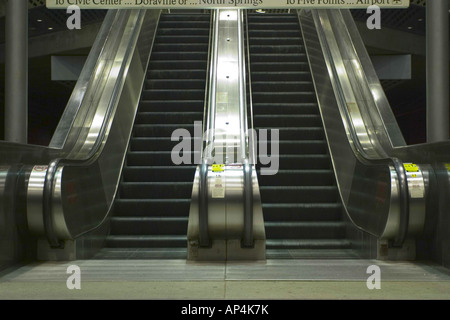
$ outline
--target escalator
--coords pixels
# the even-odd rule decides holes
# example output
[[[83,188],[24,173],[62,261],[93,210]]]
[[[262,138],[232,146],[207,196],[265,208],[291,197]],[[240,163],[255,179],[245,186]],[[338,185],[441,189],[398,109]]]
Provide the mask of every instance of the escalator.
[[[254,126],[257,131],[264,129],[279,129],[279,171],[274,175],[261,175],[260,165],[258,171],[258,178],[260,186],[267,240],[267,258],[347,258],[356,256],[350,247],[350,241],[346,239],[345,225],[342,219],[342,205],[340,200],[322,123],[297,15],[293,14],[248,14],[248,29],[249,35],[254,121]]]
[[[174,164],[171,158],[171,151],[178,142],[171,140],[172,132],[178,129],[187,129],[194,140],[194,121],[203,121],[203,115],[210,23],[210,14],[161,14],[146,79],[127,154],[118,193],[114,205],[114,214],[111,220],[111,230],[106,242],[106,248],[101,251],[99,257],[120,257],[133,255],[140,258],[186,258],[186,234],[193,181],[195,172],[194,149],[190,155],[191,163],[178,165]]]
[[[196,210],[217,217],[227,211],[235,213],[263,212],[265,219],[242,219],[238,214],[212,230],[218,234],[232,225],[240,237],[242,229],[251,235],[252,227],[262,228],[258,240],[266,246],[266,258],[356,258],[362,250],[376,248],[379,240],[394,250],[421,238],[426,212],[444,212],[448,206],[448,151],[448,143],[405,147],[389,106],[349,12],[337,10],[303,10],[293,14],[247,14],[250,65],[251,112],[239,119],[245,98],[242,45],[235,42],[239,37],[217,32],[223,50],[216,51],[226,62],[218,65],[217,77],[229,72],[227,46],[236,45],[236,77],[221,77],[215,101],[220,105],[206,117],[205,96],[212,97],[210,71],[213,20],[209,14],[165,14],[152,10],[119,10],[109,12],[49,147],[25,146],[9,143],[1,143],[3,190],[19,190],[12,195],[4,191],[0,199],[8,204],[0,214],[13,216],[20,211],[19,227],[27,241],[36,242],[39,260],[84,258],[100,249],[95,258],[112,259],[147,258],[186,259],[190,211]],[[257,164],[258,182],[254,171],[232,163],[223,175],[234,173],[227,187],[235,193],[227,193],[223,187],[222,173],[211,168],[209,184],[215,188],[214,200],[209,203],[210,213],[202,200],[208,189],[198,187],[207,180],[196,174],[198,156],[194,151],[194,122],[209,119],[210,129],[237,128],[236,118],[243,138],[248,118],[256,130],[279,129],[279,171],[274,175],[263,175],[264,164]],[[176,128],[191,134],[190,164],[177,165],[172,161],[171,152],[180,141],[170,139]],[[192,219],[199,226],[208,226],[208,218],[200,214]],[[243,254],[252,246],[233,239]],[[229,15],[218,21],[226,30]],[[228,96],[230,82],[235,80],[235,90]],[[227,110],[228,102],[240,105],[233,110]],[[198,246],[194,239],[189,245]],[[101,247],[106,236],[106,247]],[[378,255],[370,251],[371,258]]]

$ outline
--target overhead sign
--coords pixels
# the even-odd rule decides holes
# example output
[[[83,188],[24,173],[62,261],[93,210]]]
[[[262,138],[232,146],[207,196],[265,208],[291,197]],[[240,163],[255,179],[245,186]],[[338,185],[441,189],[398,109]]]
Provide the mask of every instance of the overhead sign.
[[[303,8],[316,9],[324,9],[328,8],[341,9],[363,9],[372,5],[376,5],[381,8],[407,8],[410,4],[410,0],[46,0],[46,6],[50,9],[64,9],[72,5],[76,5],[81,9],[137,9],[141,8],[150,9],[243,9],[299,9]]]

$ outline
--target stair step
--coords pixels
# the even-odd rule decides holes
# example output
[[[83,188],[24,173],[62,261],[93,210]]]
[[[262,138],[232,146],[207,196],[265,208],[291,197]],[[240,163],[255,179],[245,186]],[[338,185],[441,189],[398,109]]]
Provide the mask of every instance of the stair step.
[[[273,103],[280,102],[291,102],[293,103],[298,102],[302,102],[313,103],[317,101],[316,99],[315,92],[307,91],[302,92],[253,92],[252,98],[255,103],[259,103],[263,102],[266,103],[275,102]]]
[[[171,36],[188,35],[194,35],[209,36],[209,29],[207,28],[200,28],[197,26],[192,25],[194,26],[182,28],[176,27],[168,28],[170,27],[160,28],[158,31],[158,35],[160,36],[173,35]]]
[[[183,89],[201,89],[205,90],[206,83],[204,79],[192,79],[189,81],[182,79],[153,79],[145,81],[145,90],[158,89],[172,89],[176,90]]]
[[[152,79],[206,79],[206,68],[201,68],[199,69],[192,69],[188,70],[184,69],[160,69],[150,70],[147,74],[147,79],[151,80]]]
[[[187,124],[135,124],[133,132],[134,137],[171,137],[175,130],[184,129],[188,131],[191,136],[194,136],[194,123],[189,123]]]
[[[295,30],[299,28],[299,24],[298,21],[294,21],[280,22],[272,20],[271,22],[270,20],[270,25],[265,21],[263,22],[249,21],[249,30],[265,30],[269,29],[274,30]]]
[[[172,151],[136,151],[128,153],[126,162],[127,166],[172,166],[176,167],[184,165],[190,165],[197,164],[196,161],[200,156],[200,153],[195,151],[182,153],[184,154],[179,156],[183,156],[184,163],[180,164],[176,164],[172,159]],[[173,160],[178,160],[178,156]]]
[[[254,116],[260,115],[264,115],[287,114],[291,114],[320,115],[317,103],[269,103],[262,102],[258,103],[253,103]]]
[[[174,248],[187,247],[187,236],[162,235],[142,235],[138,236],[128,235],[110,235],[106,241],[106,246],[109,248]]]
[[[123,217],[136,216],[150,217],[159,216],[163,211],[165,216],[184,217],[188,217],[191,199],[190,198],[182,199],[125,199],[117,198],[114,204],[114,215]]]
[[[287,169],[291,170],[293,169],[302,170],[325,169],[331,169],[331,164],[330,159],[328,155],[270,155],[269,157],[270,163],[267,165],[263,165],[257,166],[263,168],[267,168],[276,164],[274,163],[278,163],[278,168],[281,170]]]
[[[154,138],[145,138],[142,137],[138,138],[132,138],[130,142],[130,152],[139,151],[162,151],[173,150],[178,144],[183,143],[183,146],[189,145],[192,151],[197,147],[201,149],[202,145],[202,138],[200,137],[196,138],[192,137],[183,137],[183,142],[181,142],[178,140],[172,141],[171,138],[162,137]]]
[[[271,37],[251,37],[249,41],[250,45],[269,45],[273,46],[286,45],[297,45],[300,43],[302,43],[302,39],[300,34],[296,34],[298,35],[295,37],[279,37],[275,36]]]
[[[340,239],[345,237],[345,224],[342,222],[324,222],[320,221],[308,222],[300,222],[291,221],[287,222],[265,222],[266,237],[269,239]]]
[[[155,166],[151,167],[141,166],[130,167],[126,166],[123,170],[123,182],[172,182],[176,183],[181,182],[192,182],[195,174],[196,166]]]
[[[191,198],[192,194],[192,182],[165,183],[159,182],[122,182],[120,186],[119,194],[121,198],[136,199],[156,199],[170,199],[187,198]]]
[[[264,216],[264,221],[268,222],[271,221],[286,221],[284,222],[293,221],[338,221],[341,219],[342,211],[342,205],[337,202],[335,203],[263,203],[262,205]]]
[[[175,13],[172,13],[168,14],[161,14],[160,18],[160,22],[163,22],[168,23],[171,21],[177,22],[184,21],[197,21],[208,22],[208,26],[209,24],[210,18],[210,14],[202,14],[188,13],[190,14],[184,13],[179,13],[173,14]]]
[[[271,239],[266,241],[266,248],[269,249],[347,249],[351,248],[351,242],[346,239]]]
[[[280,170],[274,175],[260,175],[259,180],[258,178],[260,186],[333,186],[335,183],[335,178],[333,170]]]
[[[261,81],[266,81],[269,79],[272,81],[311,81],[311,75],[309,71],[281,71],[283,72],[277,71],[253,71],[251,77],[252,75],[252,81],[258,82]]]
[[[139,112],[136,117],[135,124],[156,124],[160,123],[177,124],[192,124],[196,121],[203,121],[203,112],[185,112],[181,113],[159,112]]]
[[[187,235],[188,217],[137,217],[111,217],[110,222],[111,232],[116,235]]]
[[[296,203],[300,202],[305,203],[334,203],[339,201],[339,197],[337,187],[333,186],[260,186],[261,197],[265,203]]]
[[[191,60],[172,60],[168,59],[158,60],[154,58],[149,62],[149,69],[153,70],[158,69],[170,70],[175,69],[181,70],[202,69],[206,69],[207,64],[206,60],[197,59]]]
[[[201,43],[154,43],[153,48],[153,52],[186,52],[197,51],[208,52],[209,43],[207,42],[203,42]]]
[[[144,90],[142,94],[142,99],[147,100],[164,100],[169,99],[186,100],[184,101],[193,100],[199,100],[204,99],[205,95],[204,89],[182,89],[178,90],[168,89],[153,89],[151,90]]]
[[[271,130],[278,130],[279,134],[279,141],[288,140],[322,140],[326,137],[324,137],[323,127],[261,127],[255,126],[254,128],[259,132],[260,130],[265,129],[269,132],[268,136],[270,137]]]
[[[278,81],[269,81],[252,81],[252,91],[257,92],[274,91],[278,92],[301,91],[314,91],[314,87],[312,81],[284,81],[286,80]]]
[[[281,114],[275,115],[254,115],[253,123],[255,127],[284,127],[282,126],[291,127],[315,127],[323,125],[319,114],[313,115],[303,115]]]
[[[151,112],[158,111],[163,112],[161,111],[170,112],[203,112],[204,108],[204,99],[200,100],[191,100],[187,101],[179,100],[143,100],[140,102],[139,109],[140,112]]]
[[[286,155],[309,155],[318,154],[325,155],[327,152],[327,145],[325,140],[315,140],[293,141],[279,141],[277,144],[273,141],[267,141],[260,138],[257,143],[258,148],[261,150],[261,145],[266,145],[268,150],[267,153],[268,155],[275,154],[277,150],[279,154]],[[260,136],[261,138],[261,131]]]
[[[158,35],[155,39],[155,43],[163,43],[165,44],[170,43],[174,43],[178,44],[183,43],[208,43],[209,39],[209,29],[207,35]],[[187,22],[183,22],[184,25]],[[178,24],[177,27],[181,27]]]

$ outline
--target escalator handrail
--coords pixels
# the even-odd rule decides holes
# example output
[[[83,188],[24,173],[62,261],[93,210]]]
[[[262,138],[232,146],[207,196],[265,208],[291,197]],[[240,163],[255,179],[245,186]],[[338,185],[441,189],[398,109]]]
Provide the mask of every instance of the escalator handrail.
[[[88,87],[95,76],[92,72],[98,67],[106,53],[105,49],[107,41],[110,41],[112,30],[113,32],[112,26],[116,24],[118,19],[118,10],[108,10],[103,22],[77,81],[61,118],[53,135],[49,145],[50,148],[63,148],[67,140],[70,130],[73,126],[74,121],[87,97]]]
[[[347,125],[349,129],[348,132],[353,143],[352,145],[355,151],[355,154],[361,162],[370,165],[392,165],[396,172],[399,185],[399,193],[400,221],[397,236],[394,241],[394,246],[401,246],[404,242],[408,233],[409,217],[409,203],[408,186],[405,169],[403,163],[400,159],[386,155],[385,157],[380,156],[377,160],[368,155],[363,147],[357,134],[351,117],[345,108],[341,107],[341,113],[344,117],[344,121]],[[338,77],[338,73],[333,62],[334,59],[331,53],[320,19],[316,10],[312,10],[313,15],[317,27],[317,32],[321,41],[324,56],[326,60],[330,61],[331,71],[333,76],[331,77],[337,91],[336,95],[340,101],[338,105],[342,106],[346,104],[345,98],[339,81],[337,81]]]
[[[253,143],[249,143],[249,139],[253,139],[249,135],[253,133],[253,122],[252,103],[251,88],[250,65],[249,37],[248,26],[248,19],[246,11],[242,11],[240,32],[242,40],[240,44],[242,48],[246,48],[246,50],[242,50],[241,56],[242,64],[242,74],[241,78],[243,83],[241,85],[241,101],[243,101],[243,106],[240,108],[243,109],[241,122],[241,141],[243,150],[244,190],[244,232],[242,246],[248,248],[254,247],[253,230],[253,193],[252,168],[253,164],[251,160],[254,159],[254,147]],[[246,92],[247,86],[249,89],[249,100],[247,104],[247,96]],[[247,83],[246,71],[248,75],[249,82]],[[246,130],[243,135],[242,129]],[[250,108],[250,112],[247,112],[248,108]],[[250,129],[248,123],[250,119]]]

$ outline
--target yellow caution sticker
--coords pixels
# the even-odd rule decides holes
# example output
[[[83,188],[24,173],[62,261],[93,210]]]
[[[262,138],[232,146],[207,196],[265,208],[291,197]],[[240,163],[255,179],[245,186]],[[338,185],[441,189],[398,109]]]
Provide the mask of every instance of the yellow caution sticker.
[[[225,169],[225,164],[213,164],[212,167],[212,171],[215,172],[223,172]]]
[[[409,172],[419,172],[419,169],[417,165],[412,163],[405,163],[404,166],[406,171]]]
[[[448,171],[450,172],[450,163],[446,163],[445,165]]]

